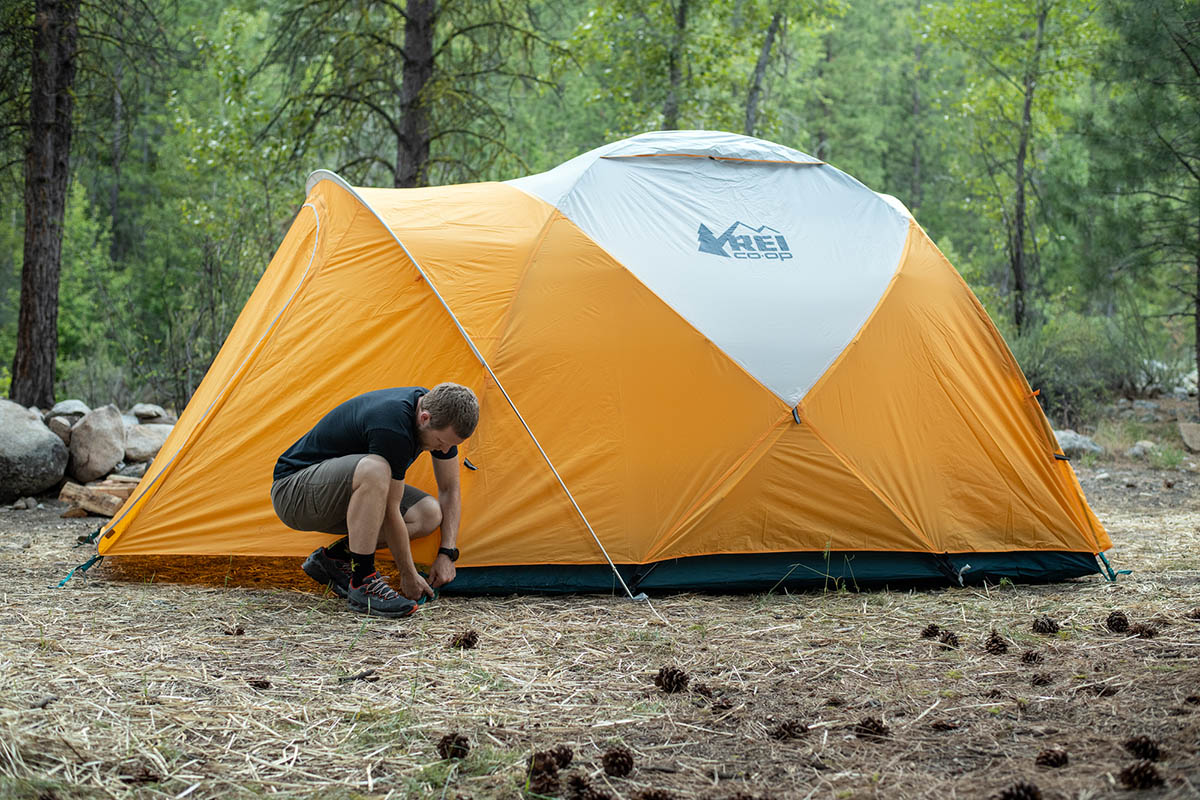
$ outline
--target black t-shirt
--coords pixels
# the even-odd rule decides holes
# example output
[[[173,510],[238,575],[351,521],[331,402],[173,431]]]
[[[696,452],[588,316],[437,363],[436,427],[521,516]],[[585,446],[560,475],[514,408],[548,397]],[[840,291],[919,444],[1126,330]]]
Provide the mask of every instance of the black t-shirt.
[[[417,400],[429,391],[420,386],[376,390],[360,395],[339,405],[329,412],[307,433],[284,452],[277,461],[273,478],[277,480],[325,460],[353,454],[374,454],[383,457],[390,464],[393,480],[403,480],[407,469],[421,452],[417,430]],[[457,457],[457,446],[445,452],[431,451],[433,458],[450,459]]]

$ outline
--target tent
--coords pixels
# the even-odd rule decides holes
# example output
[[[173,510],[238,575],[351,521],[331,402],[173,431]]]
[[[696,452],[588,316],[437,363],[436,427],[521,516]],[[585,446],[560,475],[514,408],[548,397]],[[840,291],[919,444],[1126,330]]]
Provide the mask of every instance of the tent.
[[[482,402],[478,432],[463,447],[463,511],[458,578],[448,589],[477,592],[673,589],[766,589],[845,582],[1056,580],[1098,572],[1097,556],[1110,546],[1019,367],[976,297],[902,205],[827,164],[785,146],[724,132],[651,132],[601,147],[543,173],[509,181],[410,189],[354,188],[332,172],[313,173],[304,203],[202,383],[134,494],[99,536],[99,553],[303,556],[332,537],[289,530],[275,518],[268,495],[277,456],[337,403],[374,388],[454,381],[473,387]],[[434,489],[428,457],[407,474],[414,486]],[[435,536],[413,548],[418,563],[430,563]]]

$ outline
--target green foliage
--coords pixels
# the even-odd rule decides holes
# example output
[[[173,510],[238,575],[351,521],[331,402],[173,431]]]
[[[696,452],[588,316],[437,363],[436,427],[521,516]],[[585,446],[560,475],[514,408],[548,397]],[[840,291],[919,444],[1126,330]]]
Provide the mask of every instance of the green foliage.
[[[1040,391],[1039,399],[1048,417],[1058,426],[1074,427],[1095,417],[1099,404],[1107,400],[1117,388],[1125,371],[1121,362],[1120,331],[1112,320],[1088,317],[1066,310],[1008,340],[1013,353],[1033,388]]]
[[[542,170],[614,138],[662,127],[671,113],[678,127],[743,131],[750,87],[775,16],[780,20],[764,63],[754,134],[816,155],[907,204],[993,315],[1055,421],[1077,425],[1115,393],[1133,396],[1172,386],[1195,363],[1194,290],[1200,240],[1195,234],[1200,198],[1200,110],[1195,3],[1073,0],[690,0],[529,2],[439,2],[436,65],[422,97],[432,128],[428,182],[507,178]],[[390,186],[394,177],[404,24],[394,5],[285,1],[217,6],[186,0],[137,36],[154,47],[123,49],[99,37],[81,76],[71,193],[64,238],[57,391],[99,402],[152,400],[181,409],[204,374],[301,203],[303,175],[318,166],[347,170],[351,182]],[[24,218],[20,198],[21,98],[18,91],[1,104],[0,185],[12,184],[0,221],[0,390],[15,347]],[[0,83],[20,87],[32,4],[21,0],[0,13]],[[1019,334],[1012,328],[1015,291],[1010,262],[1016,236],[1029,254],[1027,323]],[[378,110],[305,101],[345,89],[380,102]],[[89,30],[108,37],[113,19],[89,17]],[[1020,187],[1028,209],[1024,226],[1014,216]],[[328,24],[290,28],[288,22],[320,17]],[[280,44],[307,42],[284,58]]]

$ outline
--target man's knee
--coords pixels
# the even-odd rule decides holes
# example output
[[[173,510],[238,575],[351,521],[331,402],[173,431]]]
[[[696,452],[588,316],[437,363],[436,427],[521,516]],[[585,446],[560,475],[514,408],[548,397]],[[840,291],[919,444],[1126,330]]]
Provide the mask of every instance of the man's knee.
[[[433,496],[428,496],[423,498],[406,511],[404,517],[406,525],[409,530],[410,538],[417,538],[425,536],[431,533],[441,525],[442,517],[441,506]]]
[[[353,478],[353,489],[357,491],[361,488],[387,491],[391,478],[391,471],[389,463],[381,456],[370,454],[360,459],[355,468]]]

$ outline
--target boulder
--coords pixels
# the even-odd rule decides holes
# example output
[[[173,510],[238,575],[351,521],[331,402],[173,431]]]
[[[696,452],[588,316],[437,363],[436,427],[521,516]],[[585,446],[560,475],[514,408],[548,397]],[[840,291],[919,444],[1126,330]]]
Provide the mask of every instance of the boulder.
[[[173,428],[173,425],[157,424],[139,424],[127,429],[124,458],[126,463],[143,462],[152,460],[164,443]]]
[[[72,429],[70,449],[71,461],[70,473],[75,479],[83,483],[105,476],[121,462],[125,452],[125,429],[120,412],[115,405],[110,404],[86,414]]]
[[[1192,452],[1200,452],[1200,423],[1188,422],[1179,422],[1179,430],[1184,443],[1188,450]]]
[[[0,502],[10,502],[17,498],[42,492],[52,487],[62,479],[67,463],[68,450],[62,440],[43,424],[39,414],[32,413],[18,404],[0,399]]]
[[[139,462],[137,463],[130,463],[116,471],[116,475],[127,477],[141,478],[145,473],[151,462]]]
[[[78,421],[65,416],[51,416],[46,424],[48,428],[62,439],[65,445],[69,445],[70,442],[71,430],[75,421]]]
[[[73,424],[91,411],[89,407],[81,401],[76,399],[69,399],[57,403],[46,415],[46,419],[58,416],[68,417]]]
[[[141,421],[152,419],[166,417],[166,412],[162,407],[157,405],[144,403],[138,403],[133,406],[129,413],[131,413]]]
[[[1125,455],[1130,458],[1141,459],[1145,458],[1158,447],[1155,442],[1147,440],[1140,440],[1127,450]]]
[[[1070,429],[1060,431],[1054,431],[1055,436],[1064,453],[1070,458],[1076,458],[1089,453],[1101,455],[1105,452],[1103,448],[1088,437],[1080,434]]]

